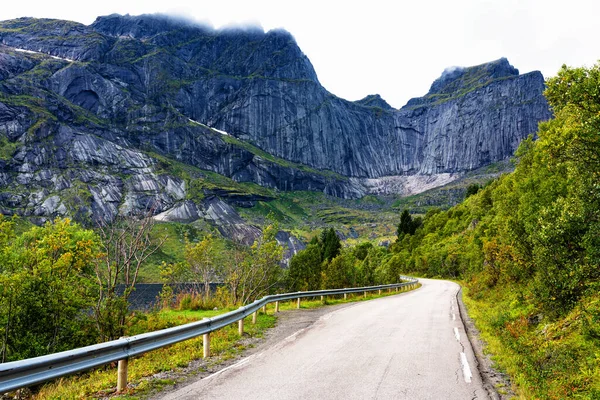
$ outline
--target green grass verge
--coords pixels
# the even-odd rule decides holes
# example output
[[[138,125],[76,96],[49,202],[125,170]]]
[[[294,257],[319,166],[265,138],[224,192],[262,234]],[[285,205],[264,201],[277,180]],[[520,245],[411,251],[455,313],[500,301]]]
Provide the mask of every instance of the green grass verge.
[[[151,376],[160,372],[175,370],[176,371],[188,366],[191,361],[202,358],[203,348],[202,338],[199,337],[164,348],[156,350],[130,360],[128,368],[128,374],[129,386],[126,392],[119,396],[123,398],[136,398],[165,385],[175,383],[177,379],[147,379]],[[35,395],[35,399],[75,399],[101,397],[114,394],[116,382],[116,365],[109,365],[88,373],[84,373],[74,377],[63,378],[45,386]],[[175,311],[167,310],[141,317],[127,334],[137,334],[147,330],[146,328],[161,329],[195,321],[214,316],[230,310],[208,311]],[[215,332],[211,333],[211,357],[207,366],[199,368],[211,367],[238,355],[245,347],[241,342],[236,328],[229,326]],[[247,318],[245,333],[253,337],[261,337],[267,329],[274,326],[276,319],[273,315],[260,314],[255,325],[251,324],[251,317]]]
[[[563,318],[548,322],[543,315],[538,314],[539,321],[531,318],[536,311],[526,297],[522,287],[508,286],[488,291],[484,297],[476,299],[470,298],[468,288],[464,287],[464,302],[481,335],[481,339],[486,343],[486,351],[491,354],[496,368],[506,373],[511,377],[513,389],[521,399],[600,399],[600,295],[596,293],[585,298],[576,308]]]

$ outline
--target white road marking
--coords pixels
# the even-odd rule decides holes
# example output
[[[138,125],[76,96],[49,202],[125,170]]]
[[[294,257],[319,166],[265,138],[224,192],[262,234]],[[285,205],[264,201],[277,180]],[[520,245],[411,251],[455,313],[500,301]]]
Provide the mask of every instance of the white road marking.
[[[461,363],[462,365],[464,378],[466,383],[471,383],[472,374],[471,371],[467,358],[464,352],[460,352],[461,359]]]
[[[250,356],[236,363],[222,369],[202,379],[205,380],[209,379],[219,375],[224,372],[230,369],[242,367],[244,365],[254,358],[260,358],[264,352],[261,352]],[[308,328],[303,328],[290,335],[281,341],[279,344],[280,346],[284,342],[290,342],[295,341],[298,335],[306,330]]]
[[[230,369],[240,367],[249,362],[254,356],[249,356],[249,357],[235,364],[229,366],[220,370],[213,374],[208,376],[202,380],[207,380],[221,374],[222,373]]]
[[[459,343],[460,341],[460,335],[458,330],[459,329],[455,327],[454,330],[455,338],[456,338]]]
[[[284,341],[288,342],[292,342],[292,341],[296,340],[296,338],[300,333],[304,332],[307,328],[303,328],[292,334],[284,339]]]

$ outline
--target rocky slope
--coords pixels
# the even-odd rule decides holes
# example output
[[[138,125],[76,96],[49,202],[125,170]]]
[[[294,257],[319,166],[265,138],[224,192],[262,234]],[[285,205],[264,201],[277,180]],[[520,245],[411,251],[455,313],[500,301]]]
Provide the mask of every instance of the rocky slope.
[[[113,217],[117,212],[138,213],[151,208],[164,219],[187,220],[209,215],[215,196],[240,205],[251,206],[257,198],[267,199],[272,193],[261,188],[322,191],[335,196],[354,199],[368,193],[413,193],[448,182],[468,171],[511,156],[521,139],[536,131],[537,122],[551,116],[542,94],[543,78],[539,72],[521,75],[504,59],[475,67],[444,72],[424,98],[414,99],[397,111],[375,94],[353,103],[336,97],[322,87],[311,64],[287,31],[216,30],[163,16],[110,16],[98,18],[91,26],[66,21],[23,18],[0,23],[0,212],[21,214],[41,219],[72,213],[82,220]]]

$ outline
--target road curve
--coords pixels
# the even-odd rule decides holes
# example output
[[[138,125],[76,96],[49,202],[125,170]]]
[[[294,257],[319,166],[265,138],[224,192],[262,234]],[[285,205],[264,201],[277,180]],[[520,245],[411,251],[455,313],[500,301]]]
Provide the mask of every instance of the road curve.
[[[456,297],[459,286],[452,282],[421,279],[423,286],[415,291],[359,303],[325,314],[313,325],[297,332],[261,353],[255,354],[214,374],[166,395],[163,399],[434,399],[488,399],[475,364],[472,350],[460,319]]]

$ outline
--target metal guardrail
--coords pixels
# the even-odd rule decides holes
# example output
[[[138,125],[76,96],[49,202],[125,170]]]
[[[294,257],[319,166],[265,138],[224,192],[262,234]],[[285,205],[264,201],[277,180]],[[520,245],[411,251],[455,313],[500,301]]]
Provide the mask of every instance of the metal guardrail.
[[[365,292],[405,287],[414,285],[419,281],[413,277],[400,276],[405,282],[394,284],[364,287],[300,292],[270,295],[238,309],[224,314],[183,325],[66,351],[28,359],[0,364],[0,394],[33,385],[78,372],[84,371],[113,362],[127,359],[147,352],[213,332],[243,319],[270,303],[303,298]]]

